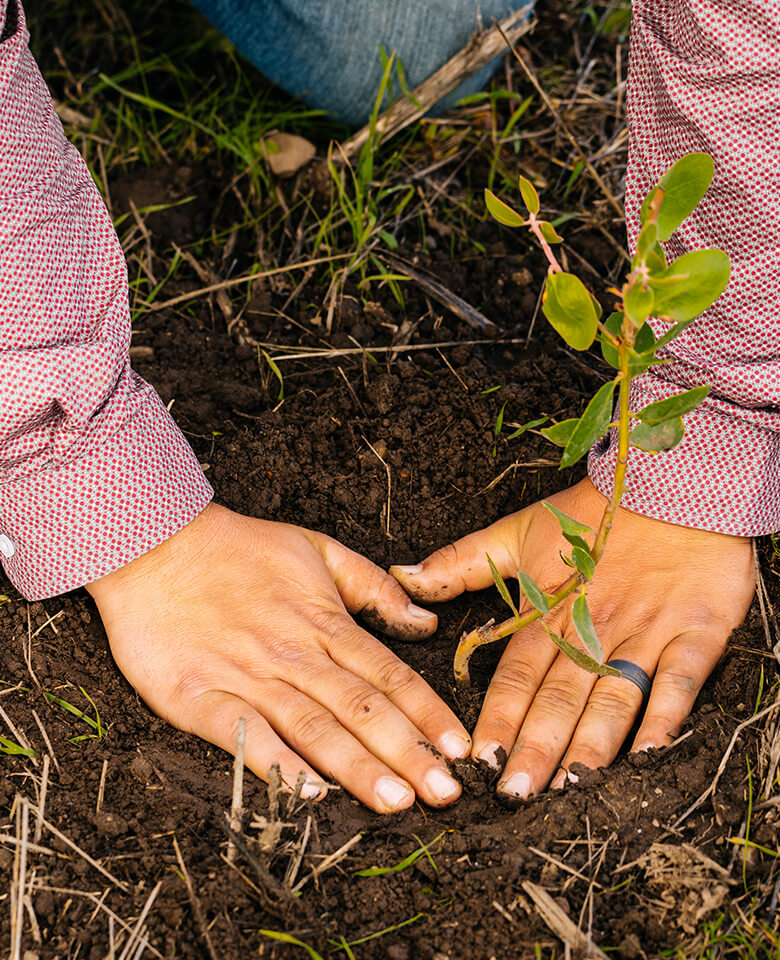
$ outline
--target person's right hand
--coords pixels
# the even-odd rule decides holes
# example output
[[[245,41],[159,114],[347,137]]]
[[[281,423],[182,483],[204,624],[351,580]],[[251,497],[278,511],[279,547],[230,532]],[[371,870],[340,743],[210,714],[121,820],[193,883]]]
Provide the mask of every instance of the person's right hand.
[[[323,796],[326,788],[318,772],[340,783],[377,812],[394,812],[412,805],[416,794],[426,803],[440,807],[457,799],[461,791],[442,756],[453,759],[469,755],[471,739],[455,716],[416,673],[352,620],[350,613],[361,612],[391,635],[420,640],[436,630],[437,616],[414,606],[394,579],[366,559],[328,537],[290,525],[248,518],[212,504],[186,527],[148,553],[87,587],[100,611],[117,665],[149,706],[169,722],[234,753],[240,717],[246,718],[246,763],[258,775],[266,780],[273,764],[279,764],[283,781],[292,788],[302,769],[308,775],[302,793],[308,797]]]

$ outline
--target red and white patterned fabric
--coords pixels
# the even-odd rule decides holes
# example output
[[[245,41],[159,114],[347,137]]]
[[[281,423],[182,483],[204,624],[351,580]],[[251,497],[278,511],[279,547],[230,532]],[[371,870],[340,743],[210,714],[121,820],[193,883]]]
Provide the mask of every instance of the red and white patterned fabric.
[[[30,51],[23,13],[13,0],[0,0],[0,295],[0,552],[7,575],[26,597],[37,600],[75,588],[123,566],[179,530],[201,511],[213,494],[191,450],[153,390],[130,369],[128,355],[130,332],[126,268],[111,221],[82,158],[65,137]],[[633,510],[673,522],[747,536],[779,529],[780,362],[778,358],[780,223],[780,7],[753,0],[634,0],[630,102],[632,132],[627,194],[629,233],[636,237],[639,200],[674,160],[690,150],[708,150],[716,160],[716,181],[705,201],[668,245],[671,256],[710,244],[725,247],[733,261],[733,280],[720,302],[671,346],[673,361],[641,379],[632,402],[635,407],[699,383],[712,382],[714,391],[702,409],[688,417],[686,440],[674,454],[633,455],[625,504]],[[590,456],[591,477],[607,492],[615,453],[607,440]]]
[[[669,362],[637,379],[630,402],[633,410],[696,385],[713,384],[706,403],[685,417],[686,436],[675,451],[653,455],[631,450],[624,506],[642,514],[683,525],[747,537],[780,530],[780,3],[772,0],[633,0],[628,100],[630,138],[626,204],[629,239],[634,244],[639,228],[639,206],[646,193],[677,158],[692,151],[705,151],[715,159],[715,178],[706,198],[665,246],[670,259],[697,248],[719,247],[729,254],[733,268],[730,284],[719,301],[666,349]],[[617,444],[614,433],[590,452],[589,475],[604,494],[611,491]],[[656,336],[668,327],[652,321]]]
[[[213,494],[194,455],[155,392],[129,368],[130,323],[126,263],[111,220],[81,155],[65,136],[29,47],[23,12],[12,0],[0,0],[0,25],[6,38],[0,45],[0,552],[7,575],[26,598],[41,599],[75,588],[121,567],[175,533],[201,511]]]

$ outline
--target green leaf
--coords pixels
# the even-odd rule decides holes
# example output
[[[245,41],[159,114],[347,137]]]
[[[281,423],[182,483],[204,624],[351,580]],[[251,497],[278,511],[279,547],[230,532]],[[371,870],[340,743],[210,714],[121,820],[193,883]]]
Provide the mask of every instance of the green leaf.
[[[604,653],[589,611],[584,590],[582,590],[572,606],[572,620],[576,630],[585,647],[599,664],[604,663]]]
[[[552,244],[563,243],[563,238],[559,236],[552,224],[546,221],[541,221],[539,225],[542,235],[547,243]]]
[[[567,445],[572,434],[579,421],[578,417],[562,421],[547,428],[543,428],[540,432],[546,439],[558,446],[563,447]]]
[[[556,508],[553,504],[546,500],[542,500],[542,504],[556,519],[564,535],[577,536],[581,536],[587,533],[593,533],[592,529],[586,525],[574,519]]]
[[[485,200],[488,211],[499,223],[509,227],[519,227],[524,225],[525,221],[519,214],[508,205],[498,198],[493,192],[486,188],[484,192]]]
[[[590,548],[584,539],[580,536],[571,534],[565,531],[562,531],[564,538],[574,547],[576,547],[588,553]]]
[[[497,417],[494,427],[494,436],[497,438],[500,434],[502,430],[505,411],[506,406],[508,402],[507,399],[502,406]]]
[[[623,301],[625,312],[637,327],[644,324],[653,311],[654,295],[652,288],[643,290],[641,283],[637,282],[632,285],[626,285]]]
[[[540,207],[540,201],[536,190],[530,180],[520,175],[517,182],[524,202],[529,212],[534,215],[538,214]]]
[[[307,944],[287,933],[282,931],[276,931],[265,929],[259,929],[258,933],[271,939],[303,948],[308,954],[311,960],[324,960],[319,953]]]
[[[572,550],[572,559],[577,570],[589,580],[592,579],[595,572],[595,563],[588,550],[584,550],[578,546]]]
[[[545,594],[528,574],[522,572],[518,572],[517,577],[524,594],[530,603],[543,614],[549,613],[549,603]]]
[[[654,402],[637,412],[637,418],[648,424],[658,424],[664,421],[684,415],[697,407],[706,397],[711,389],[709,385],[704,385],[684,392],[660,401]]]
[[[505,581],[504,580],[491,558],[488,554],[486,554],[492,575],[497,588],[502,598],[512,611],[515,617],[518,617],[518,612]]]
[[[0,735],[0,754],[31,757],[35,757],[35,750],[30,748],[25,748],[11,740]]]
[[[609,341],[602,337],[601,340],[601,349],[604,360],[615,369],[620,369],[619,356],[618,351]],[[614,336],[619,337],[621,334],[624,315],[621,311],[617,311],[611,313],[604,322],[604,326]]]
[[[678,258],[656,277],[650,277],[650,284],[654,291],[653,311],[656,316],[669,316],[679,321],[693,320],[716,301],[727,287],[730,277],[730,262],[726,253],[718,249],[695,250]]]
[[[633,264],[641,262],[646,258],[649,253],[655,249],[657,243],[658,235],[657,223],[648,223],[643,227],[638,236],[637,243],[636,253]]]
[[[616,385],[616,381],[610,381],[602,386],[592,398],[574,430],[561,458],[560,469],[566,468],[577,462],[608,429],[611,418],[613,403],[613,394]]]
[[[577,350],[587,350],[593,342],[597,331],[597,322],[602,312],[595,302],[592,296],[578,277],[568,273],[549,274],[544,288],[542,311],[550,323],[568,345]]]
[[[656,453],[674,448],[682,441],[684,434],[684,426],[681,416],[655,424],[641,423],[634,428],[630,435],[630,441],[632,445],[649,453]]]
[[[697,206],[706,193],[714,175],[714,160],[706,153],[690,153],[679,159],[663,176],[656,187],[648,195],[642,205],[640,217],[643,227],[647,220],[651,204],[658,190],[663,191],[664,195],[658,215],[658,239],[663,242],[669,239],[675,231]]]
[[[549,420],[549,417],[545,416],[544,417],[534,420],[522,425],[506,437],[507,442],[520,436],[526,432],[539,426]]]
[[[621,672],[615,668],[599,662],[560,636],[554,633],[547,625],[543,624],[550,638],[555,645],[576,664],[588,672],[604,676],[621,676]]]
[[[684,331],[693,321],[693,319],[682,321],[675,324],[663,335],[656,341],[652,349],[655,354],[661,347],[665,346]]]

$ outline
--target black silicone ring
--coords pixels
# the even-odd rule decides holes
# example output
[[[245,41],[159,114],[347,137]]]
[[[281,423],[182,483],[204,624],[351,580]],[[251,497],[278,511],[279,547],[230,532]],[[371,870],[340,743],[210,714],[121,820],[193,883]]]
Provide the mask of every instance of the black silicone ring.
[[[652,683],[650,676],[640,667],[633,662],[621,659],[612,659],[606,665],[620,670],[623,677],[636,685],[642,694],[643,700],[643,706],[646,706],[649,699]]]

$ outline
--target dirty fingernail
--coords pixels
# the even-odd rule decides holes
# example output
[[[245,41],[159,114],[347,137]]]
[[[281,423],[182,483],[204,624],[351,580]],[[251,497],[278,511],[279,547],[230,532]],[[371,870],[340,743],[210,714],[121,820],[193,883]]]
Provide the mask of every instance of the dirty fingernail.
[[[425,785],[429,792],[438,800],[443,802],[457,794],[460,788],[458,782],[442,769],[433,769],[425,776]]]
[[[483,747],[477,755],[477,759],[487,763],[493,770],[500,770],[499,755],[502,749],[500,744],[496,742],[492,742]]]
[[[562,788],[566,780],[566,775],[564,771],[561,771],[555,776],[550,785],[550,790],[558,790]]]
[[[422,572],[423,567],[421,563],[416,565],[395,565],[394,568],[404,574],[409,575],[416,575]]]
[[[414,793],[404,782],[385,775],[377,781],[375,789],[376,795],[382,805],[390,811],[394,811],[409,805],[414,799]]]
[[[656,745],[648,742],[645,742],[634,747],[632,752],[646,752],[650,750],[655,748]]]
[[[407,608],[407,612],[410,617],[421,620],[430,621],[436,618],[436,614],[410,603]]]
[[[498,791],[504,794],[517,797],[525,800],[531,792],[531,781],[529,775],[523,772],[520,772],[513,775],[505,781],[498,785]]]
[[[439,744],[439,748],[444,755],[450,760],[461,759],[465,758],[469,753],[471,745],[470,740],[464,736],[454,732],[447,732],[441,738]]]

